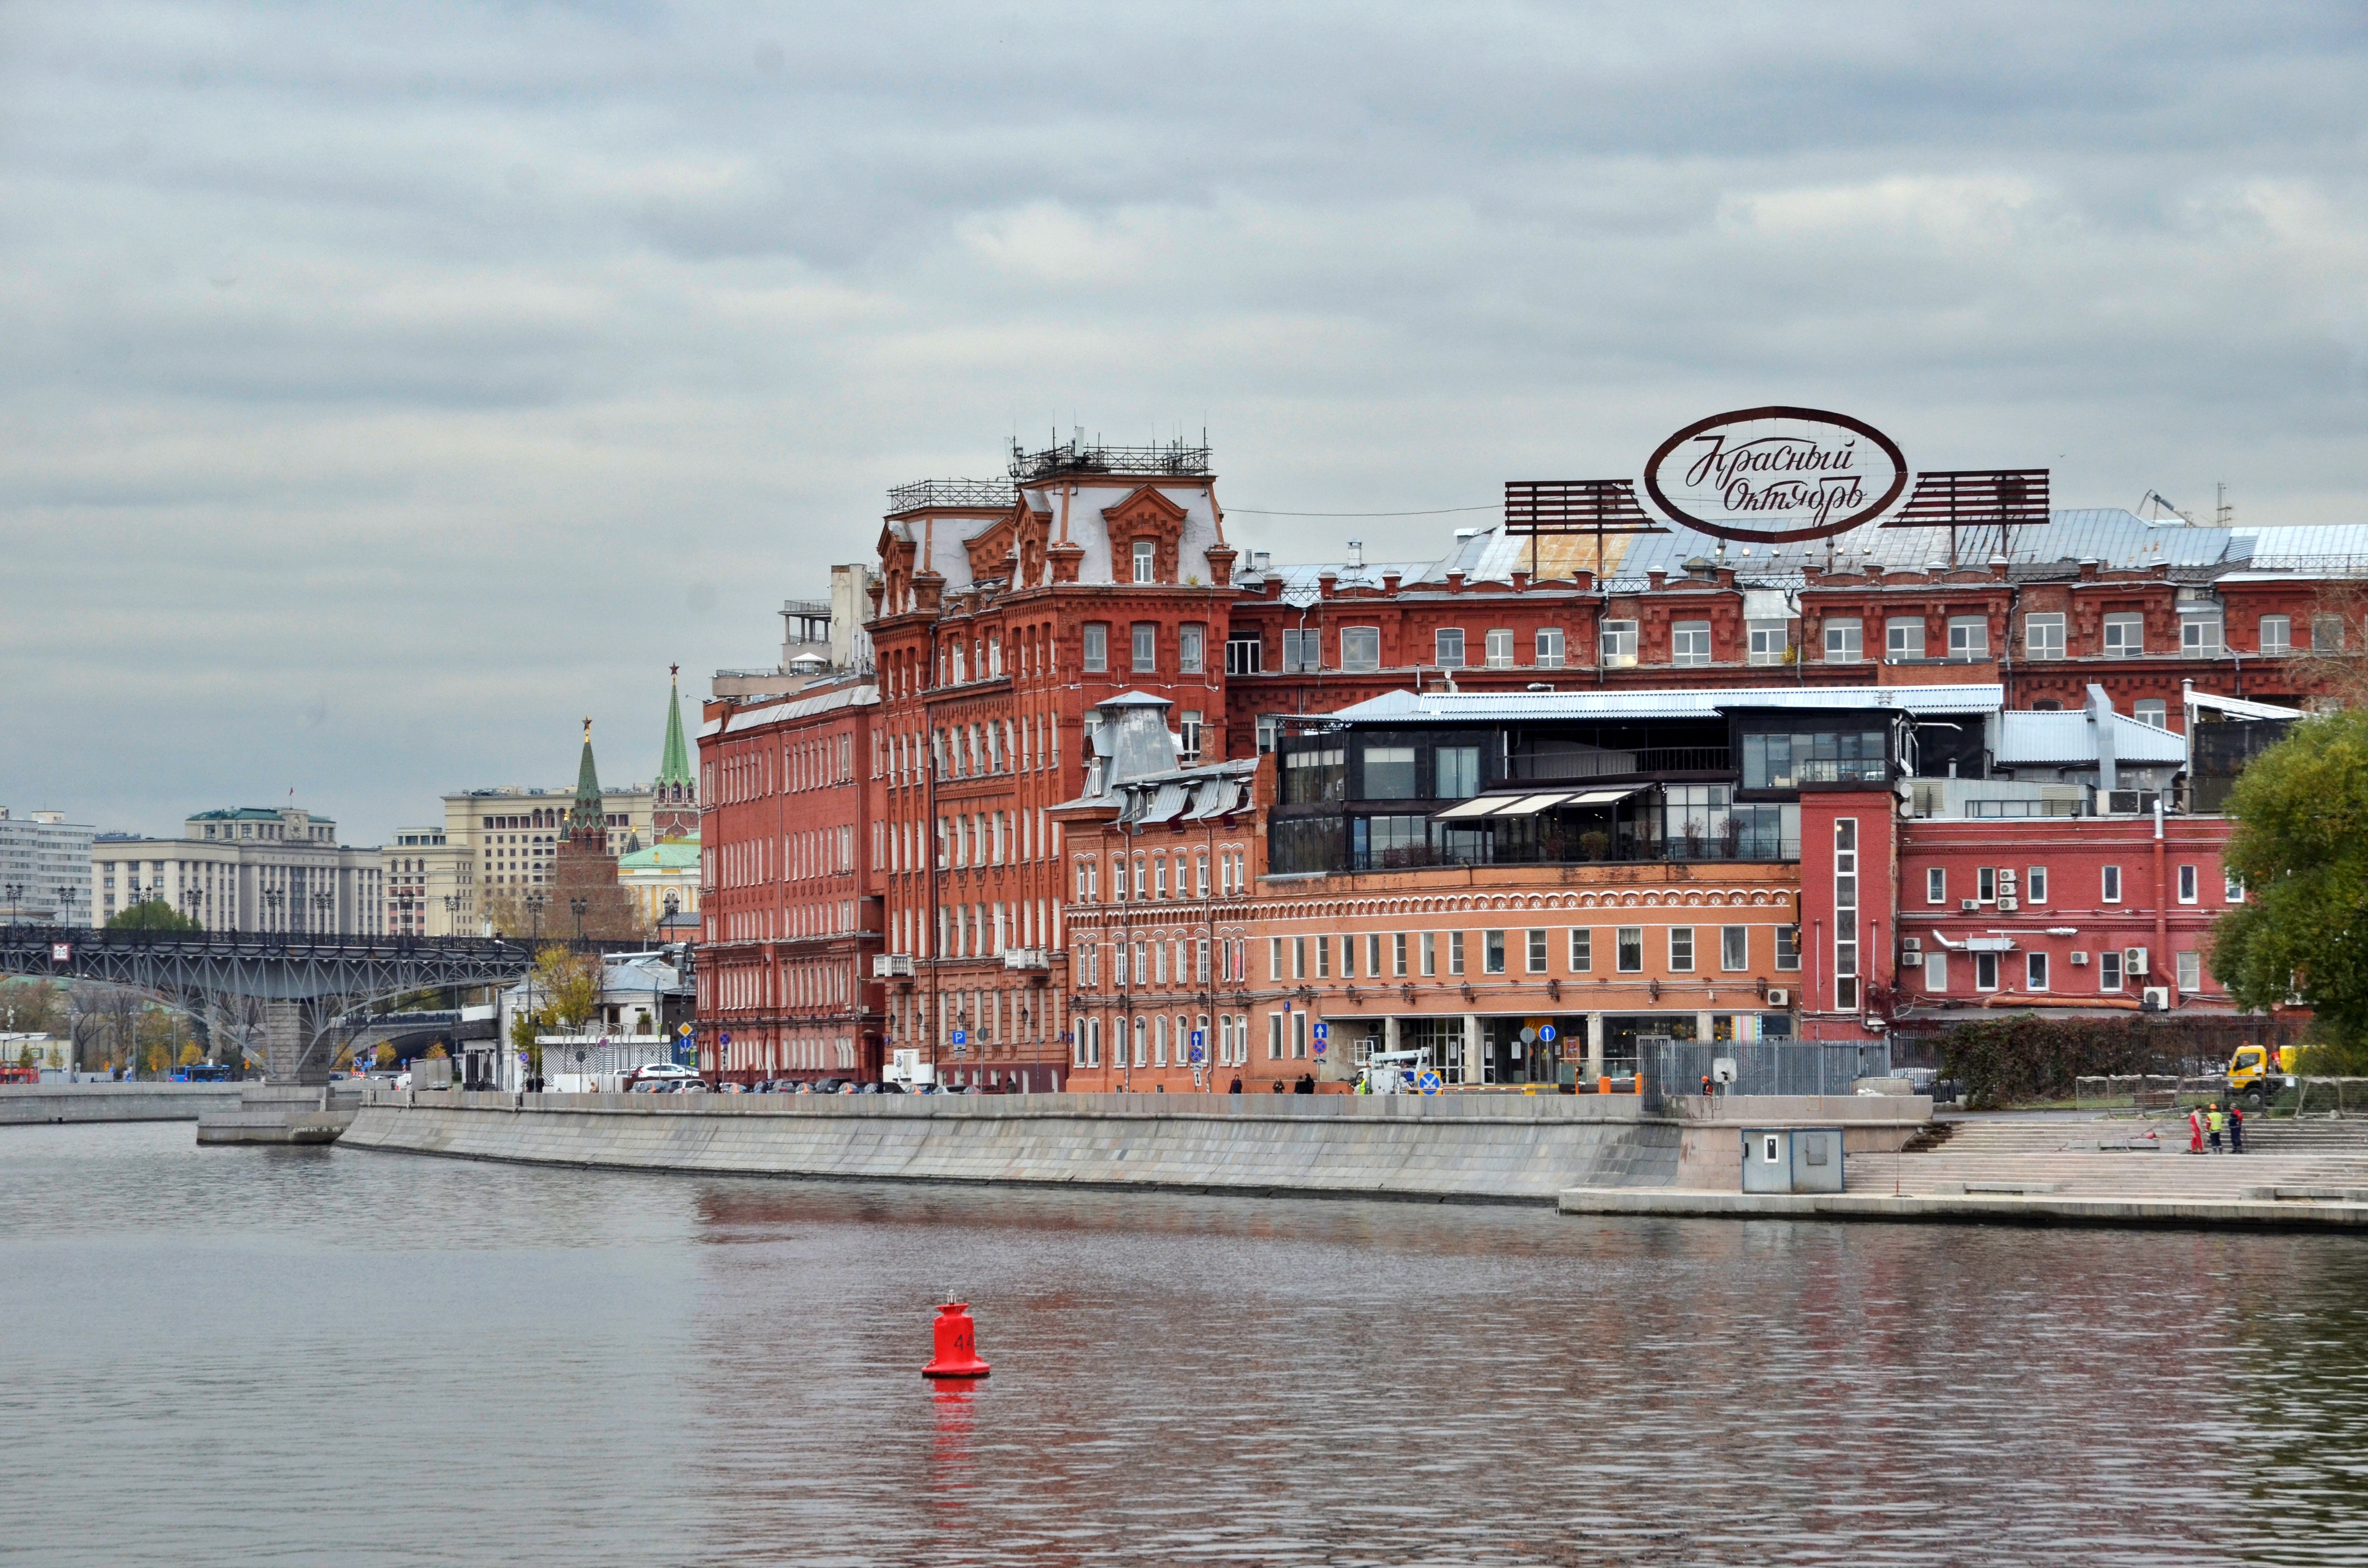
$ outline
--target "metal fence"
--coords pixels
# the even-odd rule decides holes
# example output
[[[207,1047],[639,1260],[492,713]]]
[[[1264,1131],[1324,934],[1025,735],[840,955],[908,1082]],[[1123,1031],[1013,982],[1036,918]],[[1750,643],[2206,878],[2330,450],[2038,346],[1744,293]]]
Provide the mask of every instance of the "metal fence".
[[[1637,1041],[1638,1063],[1648,1088],[1668,1094],[1697,1093],[1703,1076],[1716,1076],[1716,1062],[1730,1059],[1736,1065],[1736,1078],[1721,1092],[1743,1095],[1849,1096],[1859,1078],[1890,1076],[1891,1063],[1888,1043],[1865,1044],[1784,1040],[1699,1042],[1645,1036]]]

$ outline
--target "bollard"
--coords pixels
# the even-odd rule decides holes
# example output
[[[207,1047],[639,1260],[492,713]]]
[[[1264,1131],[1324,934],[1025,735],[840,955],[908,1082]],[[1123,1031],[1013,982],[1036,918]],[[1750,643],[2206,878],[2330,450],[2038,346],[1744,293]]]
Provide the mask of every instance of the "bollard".
[[[1597,1093],[1608,1096],[1611,1092],[1611,1077],[1607,1074],[1599,1076]]]
[[[966,1303],[951,1302],[939,1307],[939,1316],[934,1321],[935,1358],[924,1370],[924,1376],[934,1379],[964,1379],[987,1377],[991,1368],[975,1355],[974,1324],[968,1314]]]
[[[1645,1091],[1645,1079],[1640,1070],[1635,1075],[1634,1080],[1635,1095],[1642,1096]]]

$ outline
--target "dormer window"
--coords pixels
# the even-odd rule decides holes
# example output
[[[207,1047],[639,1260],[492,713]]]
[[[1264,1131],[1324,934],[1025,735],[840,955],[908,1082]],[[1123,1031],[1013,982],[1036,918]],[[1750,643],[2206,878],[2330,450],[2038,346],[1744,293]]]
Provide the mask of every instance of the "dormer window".
[[[1133,584],[1151,584],[1156,581],[1156,541],[1145,539],[1133,540],[1132,548]]]

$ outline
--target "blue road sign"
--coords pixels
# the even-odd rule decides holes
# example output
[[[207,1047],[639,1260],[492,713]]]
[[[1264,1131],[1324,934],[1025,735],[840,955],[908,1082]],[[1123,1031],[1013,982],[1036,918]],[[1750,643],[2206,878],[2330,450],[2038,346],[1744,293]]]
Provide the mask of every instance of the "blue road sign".
[[[1550,1024],[1539,1026],[1538,1036],[1542,1042],[1552,1043],[1557,1037],[1555,1027]]]
[[[1197,1051],[1205,1044],[1205,1034],[1203,1030],[1198,1029],[1192,1029],[1190,1035],[1190,1045]]]
[[[1313,1024],[1313,1038],[1319,1041],[1328,1040],[1328,1025],[1326,1021],[1319,1019]]]
[[[1418,1077],[1417,1085],[1421,1093],[1427,1096],[1434,1096],[1440,1092],[1442,1082],[1439,1074],[1434,1070],[1425,1070]]]
[[[728,1032],[719,1034],[719,1044],[728,1046],[732,1040],[732,1036]]]
[[[967,1044],[967,1036],[965,1030],[957,1028],[951,1032],[951,1043],[958,1046]]]

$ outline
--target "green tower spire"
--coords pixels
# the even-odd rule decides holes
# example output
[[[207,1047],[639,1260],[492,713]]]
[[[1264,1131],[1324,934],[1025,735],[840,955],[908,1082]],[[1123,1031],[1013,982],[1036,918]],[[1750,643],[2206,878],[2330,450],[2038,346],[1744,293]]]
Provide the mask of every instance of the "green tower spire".
[[[678,665],[670,667],[670,690],[661,761],[656,778],[660,801],[670,798],[665,793],[666,786],[679,786],[682,790],[671,799],[685,799],[693,781],[679,711]]]
[[[584,722],[584,737],[574,803],[566,820],[566,829],[570,836],[587,835],[592,842],[605,845],[607,823],[604,799],[598,780],[591,740],[591,719],[587,716]]]

